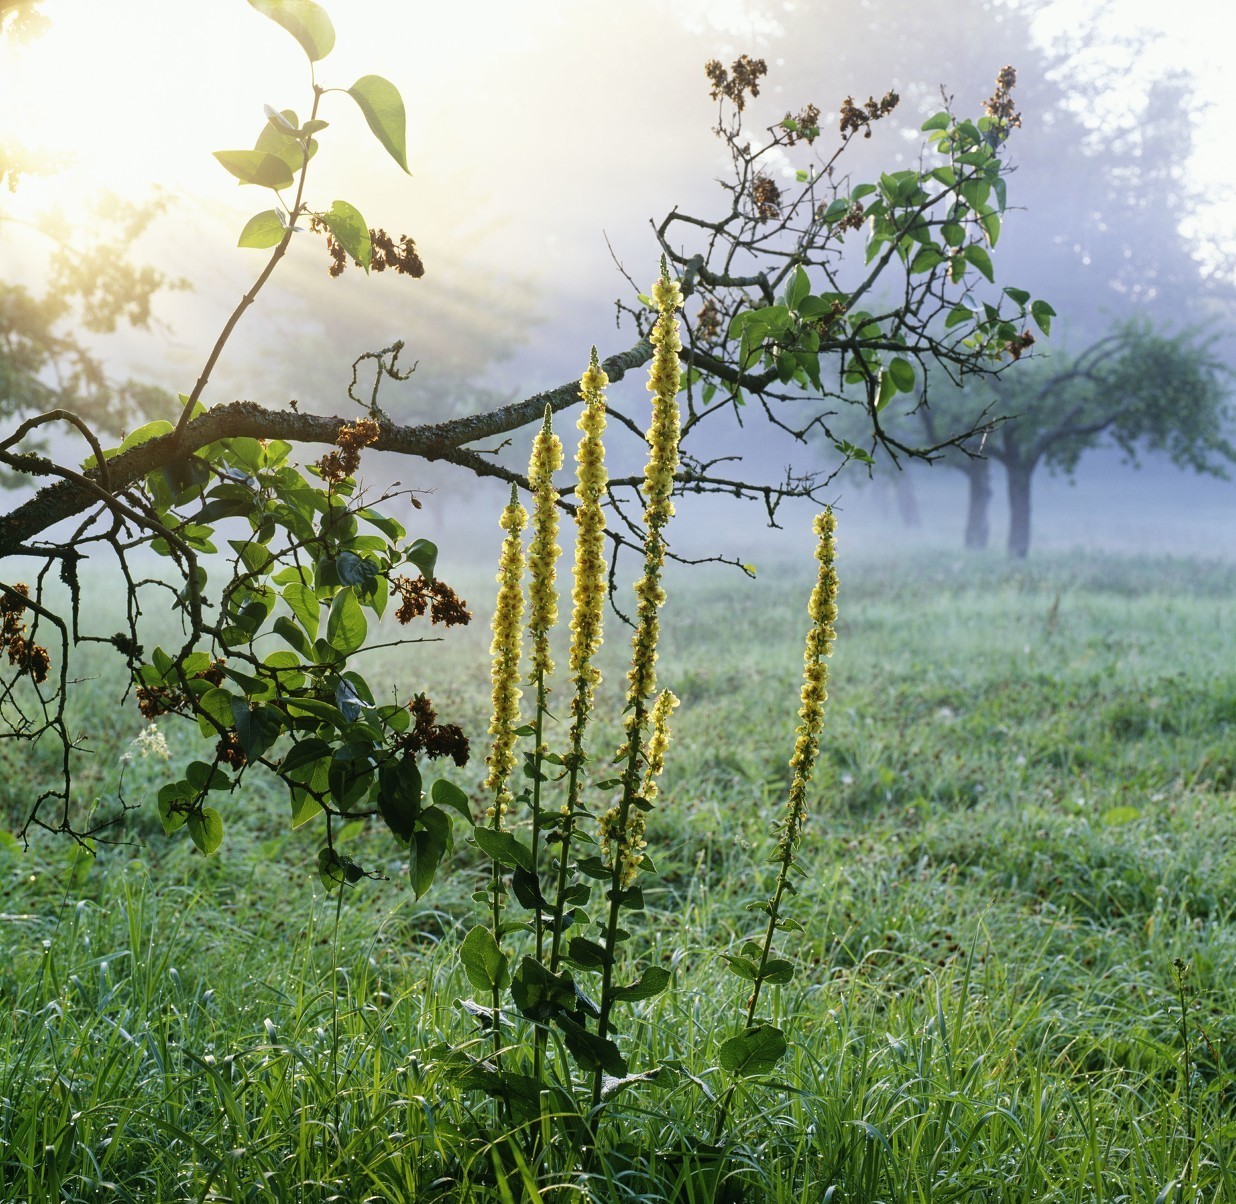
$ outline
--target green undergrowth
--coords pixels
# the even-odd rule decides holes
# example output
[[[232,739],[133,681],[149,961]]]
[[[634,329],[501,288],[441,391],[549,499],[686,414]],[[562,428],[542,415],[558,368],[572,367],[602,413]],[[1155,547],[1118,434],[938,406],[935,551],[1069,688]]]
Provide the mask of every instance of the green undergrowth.
[[[805,622],[806,568],[747,579],[711,568],[672,578],[660,675],[682,698],[655,822],[658,876],[647,879],[640,948],[674,975],[668,992],[633,1006],[625,1038],[660,1075],[611,1101],[610,1140],[585,1175],[570,1155],[579,1117],[552,1116],[547,1141],[509,1141],[484,1098],[460,1089],[449,1050],[483,1040],[455,1002],[470,992],[455,953],[491,868],[476,849],[458,845],[426,898],[413,902],[398,848],[376,828],[348,833],[343,848],[389,879],[326,898],[313,872],[313,839],[286,831],[286,804],[254,778],[224,804],[225,845],[207,860],[183,836],[164,838],[150,806],[127,813],[93,861],[43,836],[27,851],[0,851],[0,1198],[19,1200],[286,1200],[1215,1201],[1236,1199],[1236,1007],[1236,632],[1229,618],[1236,573],[1230,565],[1109,558],[869,563],[845,561],[826,727],[792,914],[805,925],[792,984],[771,989],[767,1008],[792,1045],[773,1078],[745,1080],[731,1105],[735,1138],[719,1150],[701,1141],[727,1080],[707,1055],[739,1021],[741,1003],[721,960],[759,925],[746,905],[768,889],[771,825],[783,809]],[[404,649],[395,691],[428,690],[443,716],[481,732],[489,702],[481,615],[443,645]],[[84,769],[102,815],[118,811],[119,759],[143,725],[134,705],[119,706],[100,659],[100,678],[79,684],[73,701],[97,751]],[[39,749],[4,748],[3,804],[14,827],[39,769]],[[152,796],[166,765],[137,757],[125,766],[126,801]],[[468,769],[443,769],[479,801],[480,744]],[[612,618],[603,670],[618,677],[626,654]],[[192,734],[166,725],[173,767],[191,758]],[[487,573],[454,583],[475,602],[488,592]]]

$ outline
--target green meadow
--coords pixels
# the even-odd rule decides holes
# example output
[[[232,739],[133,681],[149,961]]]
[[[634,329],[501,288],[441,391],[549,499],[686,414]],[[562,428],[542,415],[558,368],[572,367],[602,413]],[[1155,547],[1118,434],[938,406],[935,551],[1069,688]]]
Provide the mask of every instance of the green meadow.
[[[865,561],[843,550],[837,635],[825,729],[790,913],[804,928],[792,941],[793,979],[769,990],[765,1009],[791,1042],[775,1073],[738,1080],[724,1141],[708,1140],[727,1078],[715,1050],[742,1023],[746,994],[723,960],[764,923],[747,905],[769,895],[775,825],[789,784],[811,564],[767,570],[754,581],[712,565],[670,575],[659,675],[681,698],[659,801],[650,816],[642,924],[626,947],[672,972],[670,989],[630,1008],[621,1037],[634,1072],[657,1072],[609,1101],[605,1142],[582,1173],[554,1139],[510,1142],[487,1099],[460,1081],[457,1055],[485,1042],[461,1002],[472,994],[456,948],[477,917],[492,863],[461,836],[427,896],[413,900],[404,853],[380,824],[351,826],[341,848],[386,878],[327,895],[314,872],[320,830],[289,830],[287,803],[253,773],[223,802],[224,846],[205,859],[183,832],[164,837],[153,801],[170,765],[131,746],[145,724],[104,657],[73,688],[74,721],[93,746],[77,777],[100,817],[119,815],[91,857],[43,833],[0,850],[0,1199],[28,1201],[711,1201],[793,1202],[1236,1201],[1236,622],[1236,565],[1164,559],[1042,555],[1026,563],[944,556]],[[480,803],[488,700],[487,568],[455,582],[477,611],[472,625],[441,640],[373,654],[401,701],[420,689],[474,737],[471,764],[438,768]],[[50,753],[9,742],[0,747],[2,825],[16,831],[40,779],[55,771]],[[617,745],[626,631],[609,614],[595,755]],[[165,722],[173,770],[196,755],[191,724]]]

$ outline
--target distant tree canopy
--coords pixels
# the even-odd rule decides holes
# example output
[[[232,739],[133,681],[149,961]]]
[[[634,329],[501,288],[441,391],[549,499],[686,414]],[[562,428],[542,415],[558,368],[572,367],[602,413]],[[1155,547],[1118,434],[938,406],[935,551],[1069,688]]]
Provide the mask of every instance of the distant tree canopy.
[[[1190,330],[1176,334],[1156,330],[1144,321],[1132,321],[1075,355],[1059,354],[1034,361],[947,398],[938,394],[934,405],[916,415],[927,438],[957,422],[994,423],[949,452],[946,462],[966,474],[969,487],[965,542],[969,548],[985,548],[989,532],[987,512],[991,497],[990,462],[999,463],[1005,471],[1009,508],[1008,553],[1015,558],[1026,557],[1031,543],[1031,484],[1037,468],[1072,477],[1084,453],[1105,443],[1119,448],[1133,465],[1144,452],[1164,453],[1180,468],[1225,477],[1227,465],[1236,463],[1236,448],[1229,439],[1236,416],[1230,393],[1231,373],[1213,352],[1211,341]]]

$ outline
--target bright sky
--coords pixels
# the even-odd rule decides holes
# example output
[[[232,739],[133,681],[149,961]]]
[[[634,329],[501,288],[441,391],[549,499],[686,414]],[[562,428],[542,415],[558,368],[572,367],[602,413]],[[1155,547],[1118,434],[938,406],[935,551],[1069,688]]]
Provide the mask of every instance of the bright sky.
[[[337,196],[356,204],[371,224],[414,235],[431,269],[535,277],[551,307],[622,292],[603,234],[637,275],[653,255],[645,219],[689,198],[722,170],[708,132],[716,113],[701,84],[699,65],[708,55],[755,48],[774,59],[799,53],[778,40],[775,19],[754,17],[746,0],[460,0],[449,4],[407,4],[405,0],[327,0],[338,34],[335,50],[318,68],[319,82],[344,87],[370,71],[395,81],[407,102],[409,179],[374,142],[348,96],[326,95],[321,115],[332,122],[314,167],[313,200],[323,209]],[[152,0],[46,0],[50,31],[26,45],[0,47],[0,138],[62,157],[69,168],[47,181],[29,180],[3,204],[10,214],[61,204],[71,221],[85,220],[84,200],[106,188],[135,197],[160,184],[181,201],[163,222],[167,271],[192,278],[200,296],[232,297],[252,279],[259,253],[230,249],[247,216],[271,205],[265,191],[237,185],[211,157],[210,150],[250,147],[263,123],[263,103],[307,113],[308,63],[291,36],[238,0],[190,4]],[[1099,30],[1142,25],[1154,32],[1145,63],[1107,62],[1115,80],[1135,91],[1147,68],[1172,64],[1196,70],[1202,99],[1194,173],[1215,199],[1205,219],[1209,237],[1231,238],[1233,178],[1230,131],[1236,127],[1236,74],[1227,62],[1219,0],[1169,10],[1156,0],[1056,0],[1041,23],[1047,35],[1100,10]],[[615,343],[611,309],[598,330],[572,331],[580,340]],[[825,0],[767,0],[761,11],[820,4]],[[12,255],[11,235],[0,231],[0,254]],[[1119,109],[1120,86],[1108,98]]]

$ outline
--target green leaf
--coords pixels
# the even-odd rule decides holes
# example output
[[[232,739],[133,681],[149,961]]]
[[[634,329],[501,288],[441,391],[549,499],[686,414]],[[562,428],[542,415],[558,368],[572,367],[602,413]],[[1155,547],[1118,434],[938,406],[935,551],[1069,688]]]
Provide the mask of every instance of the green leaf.
[[[281,592],[281,596],[291,609],[296,618],[311,639],[316,639],[319,628],[320,612],[318,599],[314,590],[300,582],[289,582]]]
[[[460,960],[473,987],[478,991],[491,992],[495,989],[504,989],[509,983],[508,957],[499,948],[491,931],[483,925],[476,925],[469,931],[460,945],[459,952]]]
[[[261,756],[278,738],[283,729],[279,711],[273,708],[262,706],[251,706],[244,698],[231,698],[231,706],[239,740],[248,759],[253,760]]]
[[[372,255],[372,245],[368,226],[359,211],[348,202],[336,200],[322,218],[336,240],[353,260],[359,263],[367,274],[370,270]]]
[[[770,958],[765,964],[761,980],[765,983],[776,985],[783,985],[791,981],[794,973],[794,965],[786,959],[780,958]]]
[[[637,983],[617,989],[614,993],[615,1000],[630,1001],[640,1001],[652,998],[661,993],[669,984],[671,977],[670,972],[659,966],[650,966],[645,969]]]
[[[299,42],[311,62],[319,61],[329,54],[335,43],[335,33],[332,22],[324,9],[312,0],[249,0],[250,5],[257,11],[283,27]]]
[[[292,815],[291,824],[293,831],[317,816],[321,810],[320,804],[302,787],[293,787],[290,792]]]
[[[379,811],[384,821],[397,839],[406,844],[412,839],[422,802],[422,782],[420,773],[414,757],[405,755],[397,764],[380,769],[378,803]]]
[[[287,230],[280,218],[278,211],[271,209],[254,215],[246,224],[238,241],[238,247],[263,249],[275,246],[282,240]]]
[[[438,552],[437,546],[429,540],[418,538],[405,551],[405,559],[415,565],[425,578],[432,579],[435,571]]]
[[[964,255],[967,262],[977,268],[988,281],[994,282],[994,272],[992,262],[988,253],[984,248],[976,244],[971,244],[964,250]]]
[[[294,179],[292,170],[285,161],[274,155],[256,150],[231,150],[214,152],[214,156],[221,165],[244,184],[252,184],[275,189],[285,188],[291,185]]]
[[[203,854],[209,855],[217,850],[222,841],[223,829],[221,816],[215,809],[207,807],[201,810],[200,814],[194,813],[188,815],[187,824],[192,840]]]
[[[184,811],[172,811],[172,804],[189,802],[197,795],[188,781],[181,780],[177,782],[165,784],[158,792],[157,805],[160,818],[165,834],[170,835],[185,824],[186,818]]]
[[[529,871],[533,871],[533,860],[531,850],[517,839],[512,833],[483,826],[476,826],[473,832],[474,839],[484,853],[500,864],[512,868],[520,867]]]
[[[366,587],[370,586],[379,573],[379,567],[374,563],[364,559],[352,552],[346,551],[339,555],[336,561],[337,573],[342,584]]]
[[[385,78],[375,75],[366,75],[357,80],[348,91],[360,108],[372,132],[404,171],[410,174],[406,159],[405,139],[406,120],[404,105],[398,89]]]
[[[1031,295],[1028,291],[1010,286],[1003,288],[1003,292],[1018,305],[1024,307],[1029,300]]]
[[[1050,334],[1051,318],[1057,314],[1054,309],[1047,301],[1037,300],[1032,303],[1030,307],[1032,318],[1046,336]]]
[[[897,389],[901,392],[912,392],[915,386],[915,370],[912,364],[904,358],[896,357],[889,364],[887,370]]]
[[[719,1060],[723,1070],[740,1077],[770,1074],[789,1048],[781,1030],[772,1025],[761,1024],[725,1041],[719,1049]]]
[[[602,969],[608,964],[612,964],[613,958],[602,945],[585,937],[574,937],[569,941],[567,956],[572,963],[584,969]]]
[[[472,818],[467,796],[462,789],[445,779],[438,779],[433,784],[430,791],[430,798],[435,806],[452,808],[470,823]]]
[[[436,833],[424,830],[418,830],[414,834],[409,846],[409,875],[415,898],[418,900],[426,894],[433,882],[438,868],[445,853],[446,846]]]
[[[796,310],[799,304],[810,292],[810,283],[806,271],[799,265],[795,271],[792,279],[787,287],[786,298],[789,309]]]
[[[360,605],[351,588],[344,588],[336,596],[331,606],[327,622],[326,640],[337,653],[347,657],[362,647],[367,634],[367,623]]]
[[[566,1015],[559,1015],[555,1019],[563,1034],[564,1043],[581,1068],[588,1072],[600,1070],[613,1077],[624,1077],[628,1072],[628,1066],[617,1046],[612,1040],[600,1037]]]
[[[755,982],[758,976],[758,966],[755,961],[747,957],[726,954],[722,954],[722,959],[726,961],[732,971],[746,981]]]
[[[934,130],[946,130],[950,127],[951,119],[949,113],[945,111],[937,112],[937,113],[923,123],[920,128],[922,132],[926,132]]]

